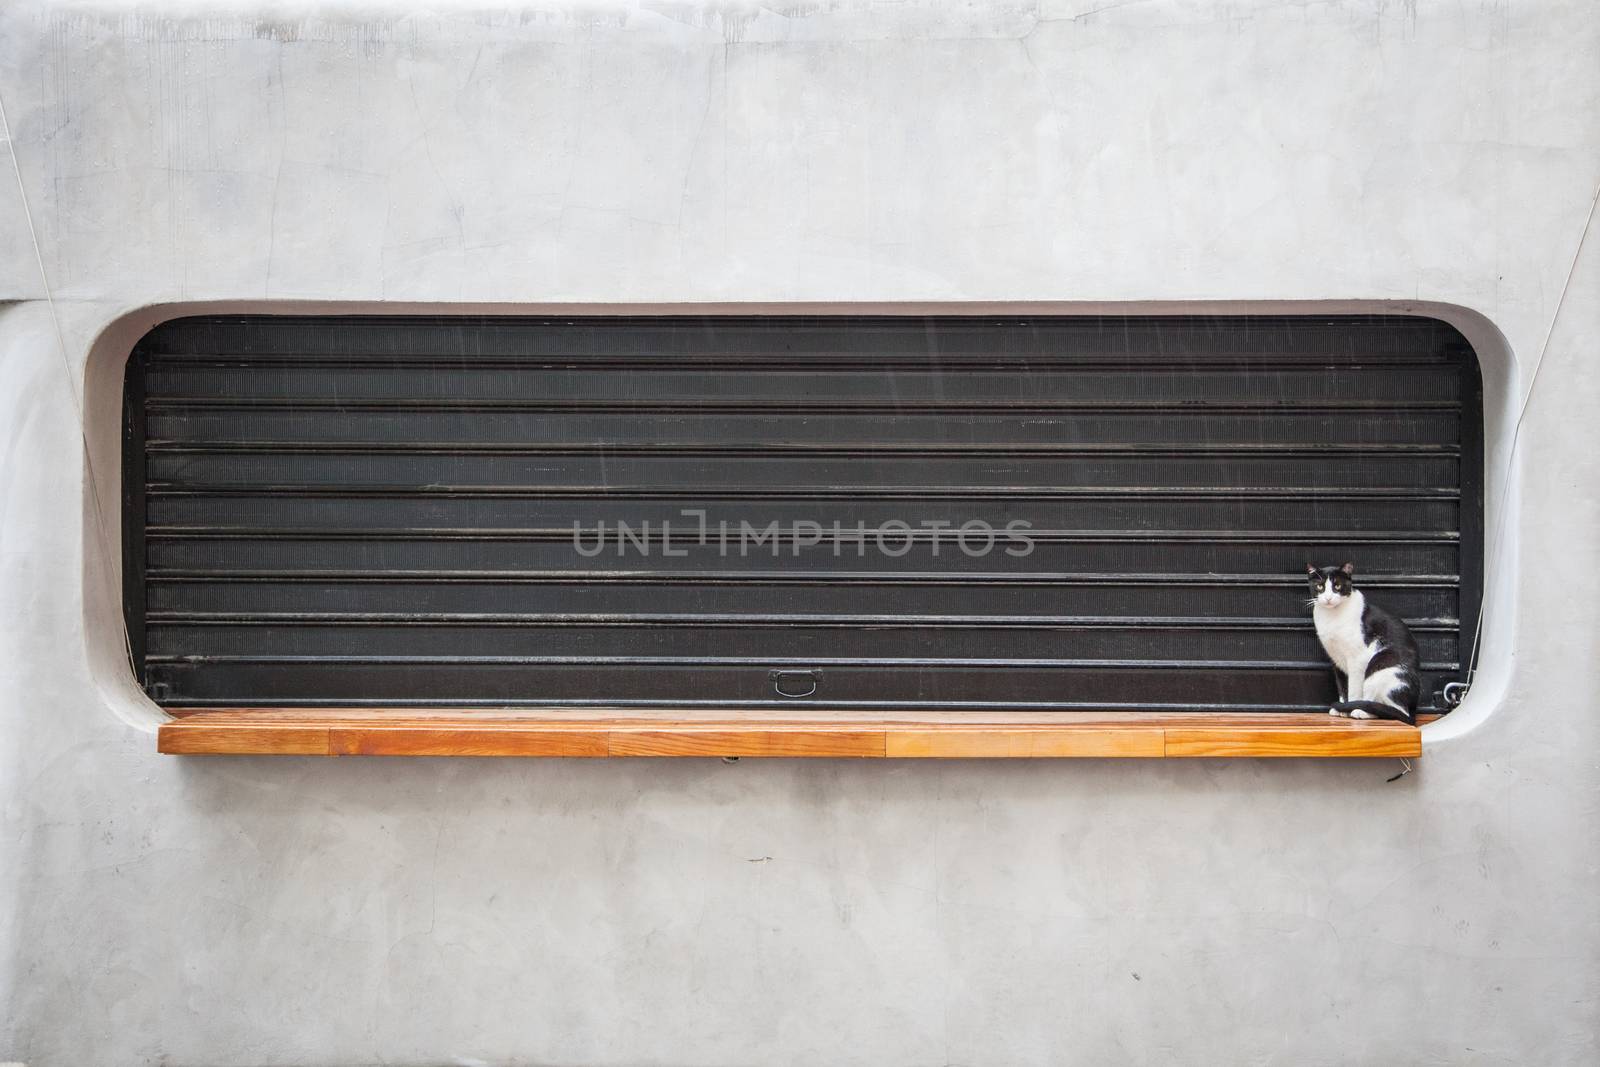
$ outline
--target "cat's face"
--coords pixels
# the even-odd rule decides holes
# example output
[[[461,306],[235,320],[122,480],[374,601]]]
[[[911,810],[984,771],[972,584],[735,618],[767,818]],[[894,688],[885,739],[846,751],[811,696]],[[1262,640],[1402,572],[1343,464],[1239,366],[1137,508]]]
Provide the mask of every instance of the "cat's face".
[[[1353,577],[1354,567],[1352,563],[1346,563],[1340,567],[1329,567],[1319,568],[1307,563],[1308,587],[1312,595],[1312,603],[1328,607],[1336,607],[1349,597],[1353,589]]]

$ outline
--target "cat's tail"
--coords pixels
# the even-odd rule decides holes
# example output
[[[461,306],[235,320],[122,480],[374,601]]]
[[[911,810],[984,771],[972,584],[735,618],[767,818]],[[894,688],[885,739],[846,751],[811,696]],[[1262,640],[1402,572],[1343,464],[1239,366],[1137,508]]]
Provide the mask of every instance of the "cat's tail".
[[[1415,717],[1412,711],[1382,702],[1362,700],[1360,701],[1338,701],[1332,706],[1339,712],[1346,715],[1357,710],[1365,712],[1373,717],[1398,721],[1415,726]]]

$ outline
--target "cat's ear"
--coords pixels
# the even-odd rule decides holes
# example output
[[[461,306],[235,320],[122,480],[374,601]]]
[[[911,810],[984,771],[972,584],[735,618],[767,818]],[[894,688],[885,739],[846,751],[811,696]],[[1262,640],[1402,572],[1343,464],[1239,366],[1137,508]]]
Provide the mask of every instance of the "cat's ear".
[[[1353,562],[1345,562],[1340,569],[1346,576],[1353,576],[1355,569]]]
[[[1318,572],[1318,568],[1313,564],[1307,561],[1306,567],[1308,575],[1316,575]]]

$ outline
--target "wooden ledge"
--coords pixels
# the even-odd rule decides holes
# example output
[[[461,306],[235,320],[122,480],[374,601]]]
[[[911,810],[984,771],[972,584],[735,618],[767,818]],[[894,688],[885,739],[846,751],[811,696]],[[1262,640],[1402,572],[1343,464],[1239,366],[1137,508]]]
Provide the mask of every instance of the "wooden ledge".
[[[664,756],[913,758],[1214,757],[1418,757],[1422,750],[1419,730],[1399,723],[1304,714],[1220,713],[1207,715],[1160,713],[829,712],[821,708],[775,718],[770,712],[605,710],[187,709],[159,729],[159,752],[184,755],[580,756],[585,757]]]

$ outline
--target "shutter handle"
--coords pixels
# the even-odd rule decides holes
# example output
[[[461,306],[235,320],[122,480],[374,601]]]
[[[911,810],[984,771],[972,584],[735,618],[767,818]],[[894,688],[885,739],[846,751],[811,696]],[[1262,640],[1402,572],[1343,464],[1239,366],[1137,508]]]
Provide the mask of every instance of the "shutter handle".
[[[820,672],[812,670],[772,670],[769,675],[774,689],[779,695],[789,698],[804,698],[816,693],[820,683]]]

